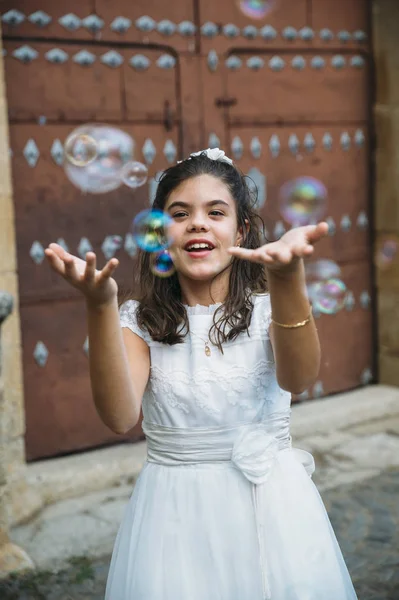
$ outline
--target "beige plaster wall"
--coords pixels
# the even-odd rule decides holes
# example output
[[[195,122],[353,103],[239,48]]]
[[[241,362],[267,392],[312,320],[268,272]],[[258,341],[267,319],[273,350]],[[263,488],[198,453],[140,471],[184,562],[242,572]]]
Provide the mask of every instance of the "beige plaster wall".
[[[374,195],[374,210],[376,234],[376,248],[377,266],[376,273],[378,316],[378,342],[379,382],[399,386],[399,32],[399,0],[373,0],[373,25],[376,89],[375,123],[376,133],[376,154],[375,158],[376,176]],[[393,261],[379,268],[379,254],[387,240],[398,244],[398,249]]]

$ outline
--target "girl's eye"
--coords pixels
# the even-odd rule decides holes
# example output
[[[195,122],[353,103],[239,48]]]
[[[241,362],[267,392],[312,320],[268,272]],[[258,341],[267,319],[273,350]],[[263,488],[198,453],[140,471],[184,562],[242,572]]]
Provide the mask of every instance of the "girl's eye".
[[[173,216],[173,218],[177,218],[186,216],[186,213],[182,212],[177,212],[179,213],[175,213]]]
[[[209,214],[213,214],[217,216],[223,216],[223,213],[220,211],[217,210],[213,211]]]

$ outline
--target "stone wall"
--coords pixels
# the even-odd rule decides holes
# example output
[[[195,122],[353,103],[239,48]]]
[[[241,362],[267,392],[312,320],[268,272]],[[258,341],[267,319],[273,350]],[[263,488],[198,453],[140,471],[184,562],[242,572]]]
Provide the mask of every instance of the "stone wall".
[[[375,120],[376,142],[374,202],[376,257],[376,275],[378,318],[378,348],[379,382],[399,386],[399,37],[398,33],[399,23],[399,0],[374,0],[372,13],[373,25],[376,88],[375,93]]]

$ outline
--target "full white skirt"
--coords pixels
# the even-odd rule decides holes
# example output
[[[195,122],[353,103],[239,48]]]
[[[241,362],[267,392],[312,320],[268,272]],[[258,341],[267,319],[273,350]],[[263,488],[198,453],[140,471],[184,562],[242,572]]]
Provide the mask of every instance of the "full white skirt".
[[[174,466],[166,466],[147,462],[141,473],[125,512],[116,540],[107,583],[106,600],[263,600],[269,596],[274,600],[356,600],[356,594],[319,493],[292,450],[279,452],[271,475],[262,488],[261,499],[255,510],[254,486],[231,462]],[[265,596],[265,577],[271,594]]]

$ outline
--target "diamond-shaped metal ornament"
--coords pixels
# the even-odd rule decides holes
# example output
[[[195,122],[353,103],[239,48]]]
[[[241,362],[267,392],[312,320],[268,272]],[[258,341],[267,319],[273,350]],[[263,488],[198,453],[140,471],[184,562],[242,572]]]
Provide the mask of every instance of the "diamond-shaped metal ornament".
[[[45,57],[50,63],[57,64],[62,64],[66,62],[68,60],[69,56],[65,51],[59,48],[54,48],[45,53]]]
[[[176,62],[175,58],[169,54],[163,54],[157,59],[156,63],[159,68],[166,69],[166,70],[171,69],[175,66]]]
[[[240,33],[240,31],[238,27],[233,24],[229,23],[231,24],[226,24],[223,28],[223,32],[226,37],[231,38],[238,37]]]
[[[128,255],[132,258],[137,254],[137,245],[132,234],[131,233],[127,233],[125,237],[124,248],[124,249]]]
[[[346,296],[345,298],[344,305],[346,310],[350,312],[351,311],[352,311],[355,305],[355,299],[353,293],[354,292],[349,291]]]
[[[59,139],[55,139],[51,147],[50,153],[55,163],[60,166],[63,164],[64,156],[64,150],[63,145]]]
[[[37,264],[41,264],[44,259],[45,255],[44,249],[41,243],[37,241],[34,241],[30,249],[29,253],[33,261]]]
[[[39,10],[31,14],[28,18],[30,22],[39,27],[45,27],[51,23],[52,19],[52,17],[43,11]]]
[[[175,145],[172,140],[167,140],[164,147],[163,152],[167,160],[170,164],[175,162],[177,151]]]
[[[371,302],[371,300],[369,292],[366,290],[365,290],[361,292],[360,297],[360,304],[362,308],[366,310],[370,308]]]
[[[142,153],[147,163],[148,164],[152,164],[153,161],[156,155],[156,149],[152,140],[148,138],[145,141],[142,149]]]
[[[259,159],[261,155],[262,149],[262,145],[258,137],[254,137],[251,141],[250,146],[250,150],[252,155],[255,159]]]
[[[231,70],[234,71],[238,70],[242,65],[242,60],[237,56],[231,55],[225,62],[226,67]]]
[[[93,251],[92,245],[91,245],[89,241],[86,237],[82,237],[77,248],[79,256],[84,260],[85,260],[86,256],[87,253]]]
[[[248,172],[248,187],[253,193],[256,198],[256,202],[255,207],[258,210],[263,207],[265,203],[267,198],[266,177],[256,168],[251,168]]]
[[[273,134],[270,139],[269,144],[269,148],[273,157],[274,158],[275,158],[279,155],[280,151],[280,141],[278,135],[274,134]]]
[[[311,133],[307,133],[305,136],[303,144],[305,149],[309,153],[313,152],[314,149],[316,144],[312,134]]]
[[[322,381],[318,381],[314,384],[313,389],[313,397],[317,399],[317,398],[321,398],[324,394],[324,390]]]
[[[285,66],[285,62],[281,57],[275,56],[269,61],[269,65],[272,70],[277,72],[283,70],[284,66]]]
[[[101,62],[112,68],[116,68],[118,67],[123,63],[124,59],[119,53],[114,50],[110,50],[101,56]]]
[[[316,56],[312,58],[311,63],[311,67],[317,70],[320,70],[325,67],[325,59],[320,56]]]
[[[39,150],[35,142],[31,137],[27,142],[24,148],[23,152],[24,156],[28,163],[30,167],[35,167],[39,158],[40,154]]]
[[[365,230],[368,228],[369,223],[368,218],[365,212],[363,211],[361,211],[358,216],[356,223],[357,228],[364,231]]]
[[[139,71],[143,71],[147,69],[150,65],[151,62],[149,58],[141,54],[138,54],[134,56],[129,60],[129,64],[134,68]]]
[[[196,31],[196,26],[190,21],[185,20],[180,23],[179,23],[177,27],[179,34],[186,37],[194,35]]]
[[[344,215],[341,220],[340,224],[341,230],[343,230],[345,232],[349,232],[351,228],[351,224],[352,225],[350,217],[348,215]]]
[[[84,342],[82,347],[83,349],[83,351],[88,358],[89,352],[89,340],[88,336],[87,336]]]
[[[136,28],[144,32],[150,32],[154,30],[156,26],[156,23],[151,17],[147,16],[143,16],[138,19],[135,22]]]
[[[328,217],[326,220],[326,221],[328,225],[328,234],[330,237],[336,234],[336,227],[334,219],[332,217]]]
[[[73,61],[81,66],[88,66],[92,65],[95,61],[96,60],[96,56],[90,52],[86,50],[82,50],[73,56]]]
[[[336,69],[341,69],[345,67],[346,63],[344,56],[340,55],[335,55],[331,60],[331,62],[332,66]]]
[[[45,345],[42,341],[38,341],[35,347],[33,354],[34,358],[36,362],[40,367],[44,367],[47,361],[49,353]]]
[[[356,30],[353,34],[353,39],[357,42],[363,42],[367,40],[367,35],[364,31],[358,30]]]
[[[296,155],[297,154],[299,150],[300,144],[299,140],[296,134],[290,134],[288,142],[288,146],[292,154]]]
[[[306,390],[301,393],[302,394],[297,395],[297,399],[300,401],[305,401],[309,399],[309,392],[310,391]]]
[[[360,129],[359,129],[355,132],[354,139],[355,145],[359,147],[363,146],[365,142],[365,136],[362,130]]]
[[[211,133],[209,136],[208,143],[209,148],[213,149],[214,148],[219,148],[221,144],[220,145],[220,141],[218,137],[215,133]]]
[[[340,138],[340,142],[341,146],[344,151],[348,151],[350,149],[351,145],[351,141],[350,136],[348,132],[343,132]]]
[[[208,66],[210,71],[215,72],[217,68],[219,61],[218,55],[216,51],[215,50],[211,50],[208,54],[207,61]]]
[[[356,55],[356,56],[351,57],[350,61],[350,65],[356,68],[360,68],[364,67],[365,63],[365,59],[361,56],[360,55]]]
[[[122,246],[123,242],[123,238],[119,235],[108,235],[104,240],[101,248],[103,253],[106,260],[110,260],[115,254]]]
[[[332,31],[326,28],[325,28],[320,31],[320,38],[324,41],[331,41],[334,37],[334,35]]]
[[[206,37],[211,38],[215,37],[218,33],[219,30],[217,25],[214,23],[210,22],[206,22],[201,28],[201,34]]]
[[[73,13],[69,13],[60,18],[58,21],[64,28],[70,31],[75,31],[80,28],[81,24],[81,19],[74,14]]]
[[[114,19],[110,25],[111,30],[118,33],[124,33],[131,27],[132,21],[125,17],[119,16]]]
[[[284,29],[282,33],[283,38],[289,41],[292,41],[296,39],[297,35],[297,30],[293,27],[289,26],[285,28]]]
[[[163,35],[169,36],[174,34],[176,30],[176,25],[172,22],[169,20],[165,19],[163,20],[162,20],[158,23],[157,28],[158,32],[162,34]]]
[[[254,39],[257,37],[258,31],[256,27],[252,25],[247,25],[249,26],[244,27],[242,31],[242,34],[245,38],[250,39]]]
[[[257,71],[261,69],[264,65],[264,61],[261,57],[255,56],[253,56],[247,60],[247,66],[252,70]]]
[[[20,11],[15,9],[11,9],[2,15],[2,21],[5,23],[10,26],[17,26],[22,23],[25,19],[25,15]]]
[[[268,41],[273,40],[277,37],[277,31],[270,25],[266,25],[261,29],[260,34],[262,38]]]
[[[350,41],[351,39],[351,35],[348,31],[344,30],[338,32],[337,36],[340,41],[346,43]]]
[[[69,252],[69,249],[64,239],[62,238],[58,238],[56,243],[62,247],[66,252]]]
[[[150,205],[152,205],[155,199],[159,181],[162,174],[162,171],[160,171],[156,173],[155,177],[149,179],[148,185],[149,189],[149,201]]]
[[[97,15],[93,14],[88,16],[82,20],[82,25],[87,29],[93,33],[95,33],[101,30],[104,26],[104,21]]]
[[[298,55],[293,58],[291,62],[292,67],[296,70],[303,70],[306,66],[306,61],[304,57]]]
[[[324,149],[328,151],[330,151],[332,148],[333,140],[331,134],[327,132],[328,133],[325,133],[322,139],[322,144]]]
[[[302,40],[307,41],[311,41],[314,37],[314,32],[312,28],[304,26],[299,32],[299,35]]]
[[[241,139],[239,136],[235,136],[232,141],[231,146],[231,150],[235,159],[237,160],[241,159],[243,152],[243,144]]]
[[[370,384],[373,378],[372,372],[370,368],[365,368],[362,372],[360,377],[360,381],[362,385],[366,385]]]
[[[38,52],[34,49],[27,45],[25,45],[18,48],[12,52],[12,55],[19,60],[24,63],[27,64],[31,62],[38,57]]]

